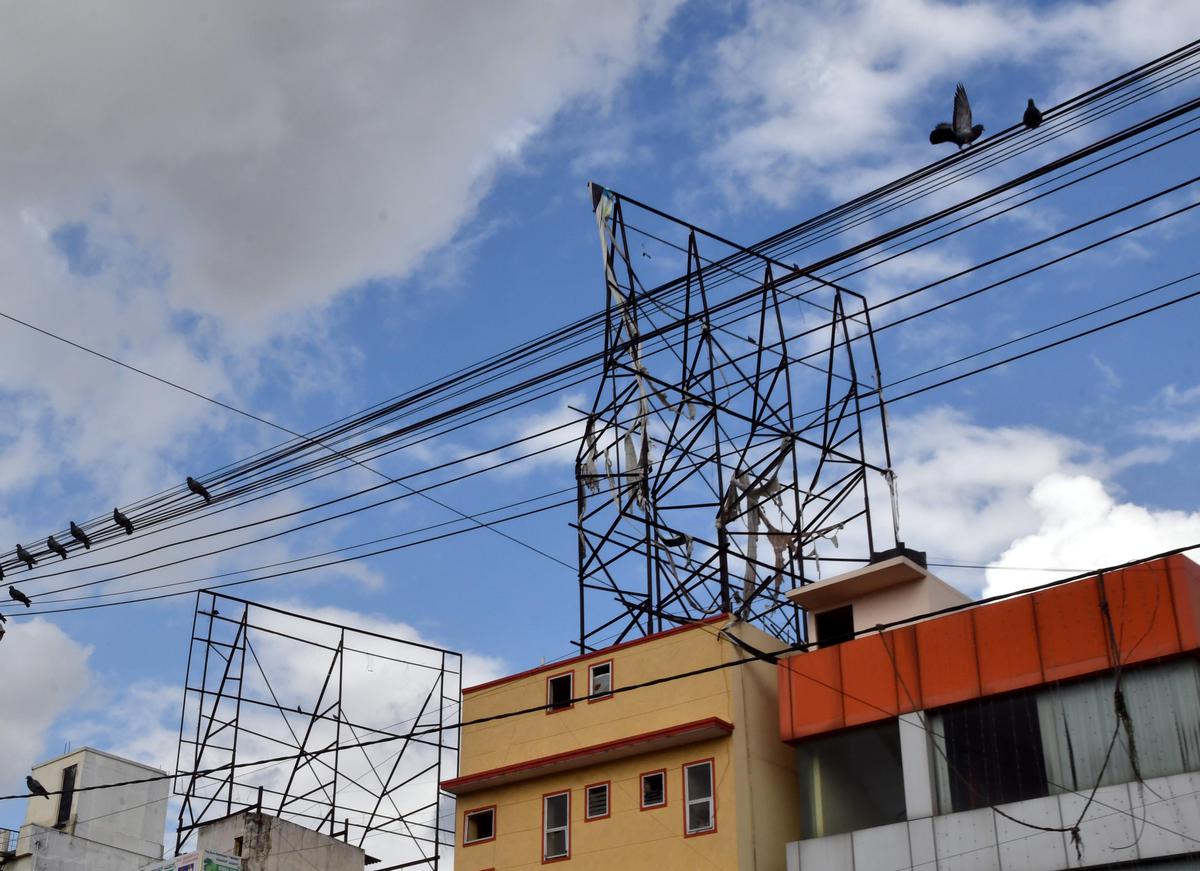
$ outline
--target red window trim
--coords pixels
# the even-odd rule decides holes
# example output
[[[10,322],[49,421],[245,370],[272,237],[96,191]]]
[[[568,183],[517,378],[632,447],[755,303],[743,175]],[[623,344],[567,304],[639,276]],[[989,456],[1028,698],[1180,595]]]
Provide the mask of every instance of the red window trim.
[[[669,803],[669,795],[665,768],[643,772],[639,776],[639,807],[640,811],[656,810],[667,807]],[[661,774],[663,778],[663,800],[661,804],[647,805],[644,804],[644,777],[655,774]]]
[[[682,802],[683,810],[683,830],[685,838],[704,836],[717,833],[717,784],[715,770],[715,757],[708,757],[685,763],[681,766],[683,798]],[[712,828],[697,832],[689,833],[687,815],[688,807],[687,768],[707,763],[710,767],[712,790]]]
[[[592,680],[592,670],[598,666],[606,664],[609,665],[610,689],[607,695],[587,699],[589,704],[610,700],[615,696],[613,692],[614,686],[613,679],[615,671],[612,658],[598,662],[589,664],[587,670],[588,681],[587,685],[588,689],[588,695],[591,696]]]
[[[495,840],[497,835],[497,824],[498,820],[497,805],[493,804],[492,805],[482,806],[463,811],[463,820],[462,843],[463,848],[470,847],[490,842]],[[466,840],[468,830],[467,819],[470,815],[491,809],[493,816],[492,836],[489,838],[470,841]]]
[[[574,682],[574,669],[547,676],[546,683],[545,702],[547,706],[545,710],[546,715],[563,712],[574,707],[574,699],[575,695]],[[563,677],[568,676],[571,678],[570,703],[565,706],[557,708],[550,707],[551,700],[550,693],[550,682],[555,679]]]
[[[585,823],[611,818],[611,813],[612,793],[610,780],[586,784],[583,788],[584,798],[584,819]],[[588,790],[599,786],[605,786],[607,790],[606,811],[605,815],[592,817],[588,816],[589,801],[588,800]]]
[[[542,795],[541,802],[542,823],[541,828],[541,843],[539,850],[541,857],[541,865],[569,860],[571,856],[571,789],[548,792]],[[547,859],[545,855],[546,820],[545,822],[546,802],[547,798],[566,794],[568,800],[567,813],[567,852],[564,856]]]

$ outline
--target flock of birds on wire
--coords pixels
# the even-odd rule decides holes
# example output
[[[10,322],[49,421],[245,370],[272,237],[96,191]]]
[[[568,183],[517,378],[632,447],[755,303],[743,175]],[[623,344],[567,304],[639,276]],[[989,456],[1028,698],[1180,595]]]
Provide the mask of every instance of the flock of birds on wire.
[[[960,82],[956,87],[953,105],[952,121],[938,123],[929,134],[929,142],[935,145],[945,143],[956,144],[960,150],[972,144],[982,135],[985,126],[974,123],[968,96],[964,85]],[[1043,121],[1042,113],[1035,104],[1033,99],[1029,99],[1023,117],[1024,126],[1031,130],[1037,128]],[[186,482],[189,491],[203,499],[206,504],[212,502],[212,496],[202,483],[188,475]],[[86,532],[72,520],[69,526],[71,537],[86,549],[91,549],[91,541]],[[124,530],[127,535],[132,535],[134,528],[133,522],[117,508],[113,509],[113,521]],[[51,535],[46,540],[47,549],[64,560],[68,558],[68,549]],[[17,544],[16,555],[31,570],[37,563],[38,559],[21,545]],[[29,608],[32,603],[30,598],[14,586],[10,585],[8,591],[10,599]],[[0,638],[3,638],[6,618],[0,613]],[[4,577],[3,569],[0,565],[0,580]]]
[[[983,132],[985,128],[982,124],[973,124],[972,112],[966,90],[961,81],[956,88],[953,107],[952,121],[938,123],[930,133],[929,140],[931,144],[954,143],[961,149],[972,144]],[[1031,130],[1036,128],[1043,122],[1043,116],[1031,97],[1028,101],[1023,117],[1024,126]]]
[[[204,485],[189,475],[186,479],[186,486],[190,492],[202,498],[205,504],[212,503],[212,495]],[[112,517],[115,524],[124,530],[126,535],[133,535],[134,525],[131,519],[118,508],[114,508]],[[73,521],[69,521],[70,534],[74,540],[83,545],[84,549],[90,550],[92,543],[88,534]],[[38,558],[18,542],[15,553],[18,559],[26,564],[27,568],[32,569],[38,564]],[[69,556],[67,548],[52,535],[46,539],[47,549],[64,560]],[[7,591],[10,599],[29,608],[32,604],[32,599],[16,587],[10,584]],[[4,615],[0,613],[0,640],[5,635],[4,625],[7,621]],[[4,577],[3,568],[0,564],[0,580]]]

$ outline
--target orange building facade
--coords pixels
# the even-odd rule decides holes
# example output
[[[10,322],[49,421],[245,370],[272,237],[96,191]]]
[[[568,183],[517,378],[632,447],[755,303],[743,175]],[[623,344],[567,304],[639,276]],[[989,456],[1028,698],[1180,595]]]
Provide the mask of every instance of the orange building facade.
[[[1183,556],[1172,556],[978,605],[928,573],[919,554],[905,552],[790,594],[805,609],[810,643],[804,651],[786,650],[766,634],[722,616],[464,690],[460,775],[442,786],[457,798],[455,867],[461,871],[528,869],[561,862],[564,868],[672,871],[705,867],[741,871],[1058,871],[1072,867],[1182,869],[1200,854],[1200,566]]]

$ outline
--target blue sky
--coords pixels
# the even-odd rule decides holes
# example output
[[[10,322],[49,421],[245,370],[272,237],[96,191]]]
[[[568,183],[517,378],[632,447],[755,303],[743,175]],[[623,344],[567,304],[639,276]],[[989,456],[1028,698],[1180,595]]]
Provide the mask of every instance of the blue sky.
[[[1046,107],[1169,49],[1200,29],[1200,11],[1190,2],[1008,3],[867,0],[848,4],[660,0],[650,4],[368,4],[296,18],[285,4],[115,4],[85,20],[49,4],[10,10],[1,43],[0,109],[22,123],[4,126],[0,192],[2,310],[295,429],[317,426],[598,309],[604,301],[599,253],[585,183],[594,180],[748,244],[945,154],[926,143],[929,127],[948,116],[955,81],[966,81],[977,117],[993,133],[1017,121],[1029,95]],[[906,402],[892,411],[907,540],[936,558],[981,565],[1090,568],[1200,539],[1200,383],[1193,303]],[[247,455],[279,434],[7,323],[1,324],[0,541],[29,541]],[[88,741],[171,765],[192,600],[185,599],[10,623],[0,651],[9,685],[0,719],[0,791],[15,792],[33,760]],[[469,653],[469,675],[480,679],[568,653],[577,622],[573,572],[484,531],[337,569],[241,588],[242,595],[304,608],[330,608]],[[897,378],[1192,271],[1193,212],[1163,227],[892,333],[881,345],[885,378]],[[1196,148],[1190,139],[988,230],[865,275],[856,287],[878,300],[1190,177]],[[447,519],[437,506],[411,501],[151,577],[167,581],[272,562]],[[577,391],[380,465],[394,475],[561,420],[588,391]],[[444,500],[473,511],[573,483],[568,455],[446,489]],[[568,510],[513,524],[508,531],[571,563],[575,545]],[[1024,159],[1024,168],[1197,91],[1192,82]],[[974,594],[1052,578],[1054,573],[944,569],[943,576]],[[261,511],[283,512],[368,482],[359,474],[284,495]],[[910,215],[966,197],[1021,167],[1005,166],[911,207]],[[1196,199],[1191,187],[1136,214],[1138,221]],[[889,227],[883,220],[825,243],[832,252]],[[21,809],[0,806],[0,826],[17,822]],[[661,255],[647,269],[673,269]]]

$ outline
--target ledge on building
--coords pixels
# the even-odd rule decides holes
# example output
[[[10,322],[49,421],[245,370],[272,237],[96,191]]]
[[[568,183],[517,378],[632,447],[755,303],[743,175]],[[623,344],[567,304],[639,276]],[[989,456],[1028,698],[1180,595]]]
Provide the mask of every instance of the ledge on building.
[[[733,732],[734,725],[724,720],[713,717],[559,753],[448,780],[442,783],[442,790],[455,795],[463,795],[483,789],[592,765],[598,761],[614,760],[725,736]]]

